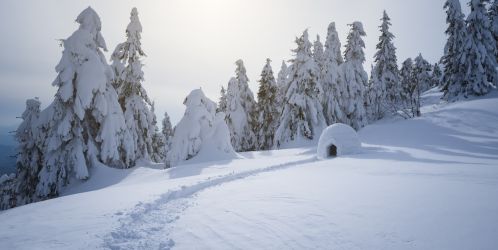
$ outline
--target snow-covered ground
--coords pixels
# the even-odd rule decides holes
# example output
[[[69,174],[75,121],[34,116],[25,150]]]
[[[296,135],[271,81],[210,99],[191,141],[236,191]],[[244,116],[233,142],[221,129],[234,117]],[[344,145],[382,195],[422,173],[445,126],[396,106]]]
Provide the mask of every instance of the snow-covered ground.
[[[362,152],[324,161],[316,160],[314,148],[306,148],[241,154],[246,158],[181,166],[163,171],[159,166],[144,166],[125,171],[105,168],[93,169],[92,179],[68,189],[63,197],[0,212],[0,249],[85,249],[100,248],[125,249],[405,249],[498,249],[498,95],[495,93],[485,98],[451,104],[437,104],[439,93],[429,92],[424,99],[423,117],[412,120],[385,120],[362,129],[359,134],[363,143]]]

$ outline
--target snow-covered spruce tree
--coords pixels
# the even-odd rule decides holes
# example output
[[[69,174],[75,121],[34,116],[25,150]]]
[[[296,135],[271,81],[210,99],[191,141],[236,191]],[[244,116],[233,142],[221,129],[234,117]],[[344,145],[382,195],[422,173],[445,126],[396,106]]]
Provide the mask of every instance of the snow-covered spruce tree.
[[[138,17],[138,11],[134,7],[131,12],[130,22],[127,27],[126,31],[127,41],[118,45],[112,55],[113,67],[116,76],[114,85],[119,91],[119,101],[123,110],[127,127],[133,139],[134,152],[137,159],[150,160],[153,153],[152,138],[157,128],[154,119],[154,115],[151,111],[151,102],[145,90],[142,85],[144,78],[141,59],[145,54],[142,49],[140,40],[141,38],[142,27]]]
[[[420,97],[421,99],[421,94],[430,88],[431,81],[431,77],[430,73],[431,69],[431,65],[423,58],[420,53],[416,59],[415,57],[415,62],[413,66],[412,77],[412,81],[413,81],[411,89],[412,89],[411,93],[412,105],[412,110],[416,110],[413,112],[413,117],[421,115],[420,110],[421,102]]]
[[[276,83],[271,65],[270,66],[271,60],[267,59],[266,63],[261,73],[261,78],[259,81],[258,99],[257,110],[259,116],[256,134],[258,141],[259,150],[268,150],[273,148],[273,142],[276,128],[278,124],[279,114],[279,108],[276,99],[277,101],[278,88]]]
[[[247,111],[248,117],[249,127],[253,130],[247,135],[249,136],[253,134],[258,122],[257,107],[253,92],[250,89],[248,84],[249,80],[246,73],[246,69],[244,65],[243,60],[240,59],[236,61],[236,78],[238,82],[239,88],[241,90],[240,95],[244,109]],[[255,136],[253,137],[255,138],[250,140],[246,139],[247,143],[246,142],[245,150],[252,150],[257,148],[257,140]]]
[[[496,41],[491,32],[491,25],[485,5],[489,1],[485,0],[471,0],[469,4],[471,10],[466,20],[467,28],[466,27],[467,34],[464,41],[459,62],[464,66],[464,73],[462,81],[450,82],[444,88],[445,92],[444,97],[447,100],[452,101],[471,96],[479,96],[487,94],[498,82],[496,54]]]
[[[320,70],[320,82],[322,78],[323,80],[324,73],[323,68],[324,70],[324,47],[320,40],[320,36],[318,34],[315,41],[314,41],[312,54],[315,61]]]
[[[155,104],[153,101],[151,107],[151,112],[153,116],[154,131],[152,137],[152,149],[151,160],[155,162],[163,162],[165,158],[166,154],[166,150],[165,139],[159,129],[157,125],[157,118],[155,114]]]
[[[282,114],[275,134],[274,147],[279,148],[289,146],[293,143],[296,145],[303,143],[308,143],[313,140],[318,139],[322,131],[326,126],[326,122],[323,113],[322,105],[319,96],[322,91],[319,80],[320,71],[318,66],[313,58],[311,51],[312,46],[308,38],[308,31],[304,30],[302,37],[296,38],[297,48],[293,51],[295,54],[295,58],[291,60],[291,64],[289,68],[289,74],[288,85]]]
[[[413,94],[417,91],[416,87],[416,82],[414,72],[414,66],[412,58],[407,58],[402,64],[401,71],[400,69],[401,88],[399,104],[398,114],[406,119],[418,116],[417,115],[417,110],[414,104],[416,104],[416,100],[412,97],[416,96]]]
[[[288,73],[288,67],[284,60],[282,60],[282,62],[280,70],[277,77],[277,86],[280,88],[285,85],[286,85],[287,81]]]
[[[417,81],[420,92],[421,93],[425,92],[431,88],[432,80],[431,74],[432,68],[432,66],[427,60],[426,61],[420,53],[415,59],[414,61],[415,65],[414,65],[416,73],[416,81]]]
[[[463,55],[463,50],[466,38],[466,26],[464,18],[465,18],[461,8],[460,0],[446,0],[444,6],[447,16],[446,20],[448,27],[445,32],[448,38],[446,43],[442,60],[444,67],[444,72],[442,82],[442,90],[445,92],[444,99],[451,99],[460,92],[461,87],[463,86],[464,74],[467,69],[461,62],[461,59]],[[455,92],[455,94],[450,94],[450,88],[451,92]]]
[[[440,66],[439,63],[435,63],[432,68],[431,77],[431,87],[440,87],[441,85],[443,74]]]
[[[422,81],[428,81],[428,70],[422,62],[422,58],[420,55],[414,64],[411,57],[404,61],[400,72],[402,80],[402,91],[400,97],[400,109],[397,113],[406,119],[411,118],[418,117],[421,115],[420,110],[420,96],[422,92],[420,86],[426,84]]]
[[[160,131],[159,128],[155,127],[157,128],[154,132],[152,137],[152,141],[153,153],[151,156],[151,160],[156,163],[165,161],[164,160],[166,155],[166,147],[165,140]]]
[[[280,70],[278,73],[277,80],[277,88],[278,88],[276,100],[277,105],[279,108],[279,112],[281,112],[283,103],[284,103],[285,93],[287,88],[288,68],[287,63],[286,65],[285,60],[282,60],[282,62]]]
[[[227,108],[227,104],[226,91],[224,87],[222,85],[220,92],[220,97],[217,108],[217,112],[226,112]]]
[[[340,66],[343,62],[341,51],[341,45],[336,28],[335,23],[333,22],[329,24],[324,53],[324,62],[323,71],[324,75],[322,80],[323,94],[323,102],[324,114],[328,124],[330,125],[337,122],[346,122],[347,118],[342,109],[342,103],[346,101],[343,93],[347,91],[345,83],[343,80],[342,73]]]
[[[33,202],[37,200],[36,191],[36,186],[38,182],[38,174],[43,165],[43,154],[41,150],[42,147],[37,139],[39,130],[38,131],[37,124],[40,113],[40,101],[36,98],[26,100],[26,108],[21,117],[23,121],[19,126],[15,132],[15,137],[18,143],[17,151],[16,174],[9,176],[3,176],[0,185],[0,210],[7,209]]]
[[[367,118],[369,122],[374,122],[382,118],[387,110],[386,90],[385,88],[384,82],[379,79],[378,72],[372,64],[371,71],[368,86],[366,93],[366,103],[367,101],[366,108]]]
[[[36,193],[36,186],[39,179],[38,175],[43,165],[43,152],[40,150],[44,147],[40,143],[38,134],[40,131],[37,126],[40,113],[40,106],[41,104],[38,98],[26,100],[26,109],[21,116],[23,121],[15,132],[15,137],[18,143],[16,167],[17,170],[16,177],[18,184],[16,192],[17,194],[17,198],[16,205],[21,205],[33,202],[37,200]]]
[[[346,90],[343,94],[344,96],[343,111],[347,117],[347,121],[343,121],[345,122],[357,130],[361,128],[367,124],[367,120],[365,108],[366,98],[365,90],[368,85],[368,76],[363,67],[363,64],[365,60],[364,50],[365,44],[362,37],[366,35],[361,22],[355,22],[349,25],[351,28],[350,33],[348,34],[346,47],[344,54],[345,62],[341,65],[346,86]]]
[[[88,7],[75,19],[81,26],[71,36],[63,41],[64,50],[60,61],[56,68],[58,75],[52,84],[59,88],[55,96],[55,100],[40,114],[39,125],[41,129],[39,136],[43,142],[43,148],[44,164],[38,176],[39,180],[36,189],[36,195],[42,199],[57,196],[62,187],[66,186],[72,178],[85,179],[90,177],[89,168],[104,164],[115,167],[124,168],[129,166],[135,158],[133,151],[133,143],[126,127],[115,89],[111,84],[112,71],[107,64],[104,56],[100,49],[106,49],[105,42],[100,32],[101,28],[100,18],[94,10]]]
[[[195,89],[186,98],[184,102],[186,106],[186,110],[183,117],[175,128],[172,140],[171,148],[167,154],[166,167],[175,167],[183,161],[188,160],[198,155],[201,151],[205,151],[210,160],[215,160],[220,157],[230,157],[235,155],[230,139],[228,128],[224,120],[224,113],[216,113],[216,104],[205,96],[201,89]]]
[[[368,106],[367,110],[369,119],[371,121],[375,121],[383,118],[386,113],[391,112],[396,112],[396,106],[399,99],[400,84],[396,53],[396,49],[393,43],[394,35],[389,30],[391,24],[390,19],[385,10],[383,14],[381,27],[379,26],[381,34],[379,38],[379,42],[376,47],[377,51],[374,57],[375,64],[373,70],[372,75],[375,75],[370,82],[368,90]]]
[[[0,210],[4,210],[12,208],[22,204],[17,204],[17,201],[19,196],[17,192],[17,187],[19,182],[17,181],[16,176],[13,172],[12,174],[8,175],[7,174],[1,175],[0,176]]]
[[[167,153],[170,150],[171,146],[171,139],[173,135],[174,131],[174,130],[171,123],[170,118],[167,112],[165,112],[164,115],[164,117],[162,121],[162,136],[164,140],[165,150],[165,157]]]
[[[227,124],[230,130],[232,144],[236,151],[239,152],[255,150],[257,147],[257,139],[254,132],[257,125],[257,119],[256,104],[253,93],[249,88],[248,83],[249,80],[246,74],[246,70],[242,60],[238,60],[236,63],[236,77],[231,79],[228,85],[226,96],[227,105],[226,114],[226,118]]]
[[[498,41],[498,2],[497,0],[493,0],[490,5],[489,8],[488,13],[490,20],[491,31],[495,39],[495,41]],[[496,52],[495,50],[496,57],[498,58],[498,48]]]

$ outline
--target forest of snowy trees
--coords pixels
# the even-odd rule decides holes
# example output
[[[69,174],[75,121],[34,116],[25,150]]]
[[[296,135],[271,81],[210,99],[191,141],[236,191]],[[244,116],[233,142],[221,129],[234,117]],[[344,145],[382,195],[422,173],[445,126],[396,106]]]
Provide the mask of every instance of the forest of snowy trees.
[[[145,162],[164,162],[166,167],[173,167],[201,153],[203,149],[210,148],[211,152],[237,157],[236,152],[285,148],[314,144],[327,126],[337,123],[347,124],[357,130],[386,117],[399,116],[407,119],[420,116],[421,94],[434,87],[444,92],[443,101],[453,102],[474,96],[484,95],[496,89],[498,81],[497,69],[498,1],[474,0],[469,1],[470,12],[466,17],[462,12],[459,0],[446,0],[444,6],[447,16],[447,41],[441,61],[431,64],[420,54],[414,59],[398,60],[394,43],[395,36],[390,30],[392,23],[387,11],[380,15],[379,38],[370,75],[364,68],[365,31],[361,22],[355,21],[348,25],[350,29],[343,48],[334,22],[330,23],[323,44],[318,36],[312,43],[306,30],[296,39],[292,60],[283,61],[277,75],[273,70],[270,59],[266,59],[258,79],[259,87],[255,96],[249,86],[249,80],[243,60],[235,60],[235,74],[222,89],[218,104],[206,97],[201,89],[194,90],[185,98],[186,112],[176,127],[171,124],[169,116],[165,113],[159,130],[153,103],[143,86],[144,78],[141,59],[146,55],[141,45],[142,26],[136,8],[132,9],[129,23],[125,30],[126,40],[115,47],[108,64],[103,52],[108,50],[102,34],[100,17],[90,6],[75,18],[80,27],[62,43],[64,50],[56,70],[58,74],[52,85],[58,88],[52,103],[42,110],[40,101],[36,98],[27,100],[21,123],[14,135],[18,142],[17,173],[0,177],[0,208],[5,209],[58,196],[64,188],[76,180],[91,179],[91,169],[97,167],[129,168]]]

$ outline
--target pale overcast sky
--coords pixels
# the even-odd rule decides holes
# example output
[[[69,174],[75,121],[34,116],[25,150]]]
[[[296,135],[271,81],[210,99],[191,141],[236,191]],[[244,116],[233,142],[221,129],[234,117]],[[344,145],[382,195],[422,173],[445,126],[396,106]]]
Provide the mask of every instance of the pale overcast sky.
[[[77,0],[66,1],[60,0],[0,0],[0,31],[2,35],[0,49],[0,126],[14,126],[20,121],[14,117],[20,115],[24,109],[25,99],[38,96],[44,108],[51,102],[56,90],[51,84],[56,75],[54,69],[61,55],[58,39],[66,38],[79,27],[74,21],[77,15],[88,6],[93,7],[100,16],[103,24],[102,33],[109,47],[108,58],[116,45],[125,39],[125,29],[129,21],[129,14],[132,7],[137,7],[143,28],[143,48],[148,56],[144,61],[145,82],[144,86],[150,96],[156,103],[158,120],[162,119],[164,110],[169,113],[175,124],[184,113],[183,98],[194,88],[202,87],[208,96],[217,102],[221,84],[225,86],[234,72],[234,62],[239,58],[244,60],[253,92],[257,92],[257,81],[266,58],[272,58],[274,73],[278,72],[282,61],[292,57],[291,49],[295,48],[294,39],[308,27],[312,40],[318,33],[324,41],[328,24],[335,20],[343,46],[348,29],[347,24],[357,20],[363,22],[367,33],[366,42],[367,61],[364,66],[369,71],[379,34],[378,28],[383,9],[387,10],[392,20],[392,31],[396,37],[395,41],[399,63],[408,57],[415,57],[420,51],[432,64],[441,57],[445,40],[444,31],[446,27],[442,0],[280,0],[145,0],[140,1],[122,0],[89,1]]]

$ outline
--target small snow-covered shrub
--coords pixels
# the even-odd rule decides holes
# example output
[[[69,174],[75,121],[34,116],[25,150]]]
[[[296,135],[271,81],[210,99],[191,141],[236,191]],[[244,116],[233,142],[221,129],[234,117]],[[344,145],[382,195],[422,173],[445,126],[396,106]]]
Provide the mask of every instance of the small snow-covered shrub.
[[[317,149],[317,155],[318,159],[326,159],[332,157],[350,154],[353,154],[359,151],[361,147],[361,143],[355,130],[351,127],[347,125],[339,123],[336,123],[326,128],[322,133],[320,137]]]

